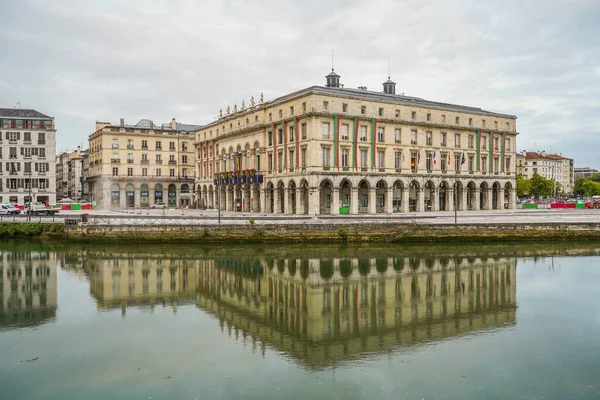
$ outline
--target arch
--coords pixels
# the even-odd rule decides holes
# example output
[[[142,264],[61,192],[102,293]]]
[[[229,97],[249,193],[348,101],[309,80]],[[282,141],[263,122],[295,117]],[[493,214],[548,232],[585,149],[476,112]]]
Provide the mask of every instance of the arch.
[[[458,181],[456,181],[454,185],[454,196],[453,203],[454,203],[457,210],[463,211],[465,210],[464,197],[464,188],[462,182]]]
[[[143,207],[148,207],[149,205],[149,186],[145,183],[140,186],[140,206]]]
[[[450,186],[448,182],[444,180],[440,184],[438,188],[438,211],[449,211],[451,203],[450,190]]]
[[[403,197],[405,186],[403,181],[398,179],[393,182],[392,189],[392,212],[397,213],[403,211]]]
[[[388,198],[388,185],[386,181],[381,179],[375,183],[375,189],[376,213],[387,213],[387,208],[388,202],[392,200]]]
[[[171,207],[176,207],[177,201],[177,190],[175,184],[170,184],[168,187],[168,206]]]
[[[340,274],[343,278],[347,278],[351,276],[353,271],[352,262],[351,260],[347,259],[343,259],[339,261],[339,268]]]
[[[156,183],[154,187],[154,203],[163,202],[163,187],[160,183]]]
[[[120,207],[120,187],[117,183],[113,183],[110,188],[111,196],[111,207]]]
[[[469,181],[467,185],[467,202],[466,207],[467,205],[467,210],[477,210],[479,206],[477,199],[478,191],[477,186],[473,181]]]
[[[266,187],[267,189],[265,193],[265,197],[266,205],[265,204],[266,209],[265,212],[269,213],[273,213],[274,211],[274,202],[275,188],[273,184],[273,182],[269,181]]]
[[[299,198],[300,202],[299,207],[301,215],[302,214],[308,214],[309,185],[307,180],[303,178],[300,182]]]
[[[328,280],[332,278],[334,274],[333,261],[334,260],[328,259],[321,259],[320,262],[320,275],[322,279]]]
[[[331,214],[332,201],[333,191],[333,186],[332,182],[328,179],[323,179],[319,185],[319,214]]]
[[[190,193],[189,184],[185,183],[180,186],[180,207],[189,207],[190,203]]]
[[[425,183],[423,196],[424,198],[424,211],[436,211],[435,187],[435,184],[430,180]]]
[[[369,212],[369,207],[371,199],[369,198],[370,190],[370,184],[367,180],[363,179],[358,183],[358,214],[365,214]]]
[[[295,181],[293,179],[288,182],[288,204],[286,204],[286,209],[292,214],[297,214],[297,210],[296,203],[297,199],[296,198],[297,192],[296,188],[297,189]]]
[[[135,207],[135,188],[133,184],[130,183],[126,185],[126,207],[131,208]]]
[[[513,209],[516,205],[514,201],[512,201],[514,195],[513,191],[513,187],[511,183],[507,182],[504,186],[504,201],[505,207],[509,209]]]
[[[480,199],[479,204],[479,209],[483,210],[487,210],[489,206],[489,187],[488,183],[484,181],[480,184],[479,189],[479,195]]]
[[[501,186],[499,182],[495,181],[492,185],[491,208],[494,209],[499,209],[503,208],[503,203],[504,199],[500,194],[501,190]]]
[[[285,213],[286,209],[285,198],[285,185],[283,181],[279,180],[277,183],[276,200],[276,204],[277,208],[275,212],[281,213]]]

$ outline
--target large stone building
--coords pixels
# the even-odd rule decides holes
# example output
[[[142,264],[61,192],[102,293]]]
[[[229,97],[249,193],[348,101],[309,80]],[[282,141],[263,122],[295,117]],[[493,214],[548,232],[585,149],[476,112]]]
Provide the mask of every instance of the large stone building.
[[[327,77],[327,87],[313,86],[267,102],[250,100],[250,104],[220,114],[218,120],[196,130],[196,189],[199,207],[214,207],[219,201],[223,210],[295,214],[384,213],[454,209],[453,198],[456,194],[458,211],[515,207],[515,182],[516,116],[488,112],[479,108],[428,101],[418,98],[395,94],[395,83],[388,79],[383,85],[383,92],[343,88],[339,76],[332,71]]]
[[[580,178],[584,178],[588,179],[600,173],[598,170],[590,167],[581,167],[577,168],[574,168],[574,180],[576,180]]]
[[[553,179],[559,183],[565,194],[572,194],[574,185],[574,165],[573,160],[557,154],[551,154],[544,152],[530,152],[524,151],[520,153],[524,158],[524,165],[522,175],[527,178],[531,178],[535,173],[547,179]]]
[[[119,125],[102,122],[96,122],[96,131],[89,136],[89,175],[86,180],[89,186],[91,200],[99,203],[103,208],[136,207],[147,207],[157,202],[165,202],[170,207],[184,207],[190,205],[194,180],[195,155],[193,150],[194,132],[200,126],[177,123],[174,118],[169,124],[156,125],[150,120],[141,120],[135,125],[126,125],[122,118]]]
[[[54,119],[35,110],[25,109],[0,108],[0,203],[14,203],[23,204],[29,201],[30,194],[34,201],[44,201],[52,204],[56,201],[55,166],[54,160],[56,148]]]

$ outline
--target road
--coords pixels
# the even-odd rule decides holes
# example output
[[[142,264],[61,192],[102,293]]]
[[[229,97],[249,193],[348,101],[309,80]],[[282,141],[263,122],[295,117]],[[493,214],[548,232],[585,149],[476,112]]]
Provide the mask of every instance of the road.
[[[52,217],[44,216],[32,216],[32,222],[64,222],[65,218],[81,219],[82,214],[89,214],[89,220],[91,224],[130,225],[195,225],[218,224],[217,212],[213,210],[180,210],[131,210],[113,211],[115,210],[74,211],[62,212]],[[407,213],[388,215],[345,215],[339,216],[325,215],[316,217],[273,214],[267,214],[223,212],[221,216],[221,224],[247,225],[252,218],[256,224],[313,224],[388,223],[445,224],[454,224],[454,212],[439,212]],[[469,211],[457,212],[457,222],[461,224],[510,223],[600,223],[600,210],[586,209],[581,210],[565,209]],[[27,215],[11,216],[1,215],[0,222],[27,222]]]

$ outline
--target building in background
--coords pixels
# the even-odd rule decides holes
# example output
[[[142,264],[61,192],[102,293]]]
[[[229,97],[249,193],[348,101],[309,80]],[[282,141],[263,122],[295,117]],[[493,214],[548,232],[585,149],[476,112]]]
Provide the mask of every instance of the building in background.
[[[56,196],[57,200],[67,197],[68,178],[67,167],[68,157],[68,153],[64,152],[59,153],[61,154],[56,155],[55,162],[56,192]]]
[[[429,101],[396,93],[395,83],[388,79],[383,85],[383,92],[370,91],[363,87],[356,89],[344,88],[338,75],[332,71],[326,78],[326,86],[313,86],[264,103],[262,96],[257,105],[251,98],[248,107],[244,104],[220,112],[219,119],[196,130],[197,190],[199,207],[214,207],[218,202],[223,210],[293,214],[367,214],[419,211],[454,210],[478,210],[516,207],[515,183],[516,117],[487,111],[479,108]]]
[[[147,119],[140,120],[136,125],[127,125],[122,118],[118,126],[107,122],[97,122],[95,132],[89,136],[89,174],[86,180],[89,186],[90,200],[99,203],[102,208],[147,207],[158,202],[165,202],[170,207],[186,207],[191,205],[194,177],[195,154],[193,149],[194,133],[200,126],[177,123],[174,118],[170,123],[158,125]]]
[[[588,179],[599,173],[600,173],[597,169],[595,169],[588,167],[582,167],[578,168],[574,168],[574,179],[576,180],[580,178],[584,178]]]
[[[68,198],[79,201],[83,200],[87,200],[84,185],[84,174],[85,168],[84,164],[89,164],[88,159],[88,150],[82,150],[78,145],[77,150],[70,152],[63,152],[56,156],[56,171],[57,193],[57,199]]]
[[[544,152],[530,152],[524,151],[520,154],[525,157],[523,176],[527,178],[531,178],[536,173],[547,179],[553,179],[560,184],[565,194],[572,194],[574,183],[574,164],[573,159],[567,158],[558,154],[551,154]]]
[[[30,196],[35,201],[42,201],[50,203],[56,202],[56,190],[55,161],[56,144],[54,118],[31,109],[0,108],[0,203],[13,203],[24,204],[29,201]]]
[[[526,159],[524,154],[522,153],[517,153],[516,156],[516,175],[519,176],[525,176],[525,163]]]

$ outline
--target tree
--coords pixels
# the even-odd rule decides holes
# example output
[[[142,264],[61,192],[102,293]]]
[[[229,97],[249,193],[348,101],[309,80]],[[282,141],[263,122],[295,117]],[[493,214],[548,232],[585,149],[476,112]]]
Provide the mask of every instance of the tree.
[[[530,181],[530,194],[536,198],[541,197],[550,196],[552,189],[552,183],[547,179],[536,173],[535,172]]]
[[[574,194],[581,196],[590,197],[596,195],[600,195],[600,183],[592,179],[580,178],[575,181],[574,188]]]
[[[518,175],[516,181],[516,193],[518,197],[522,197],[530,194],[530,190],[531,186],[530,184],[530,180],[522,176],[523,175]]]

